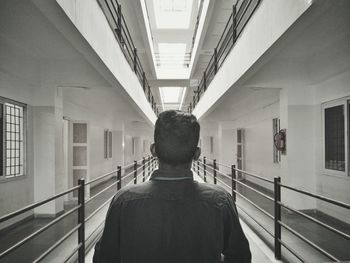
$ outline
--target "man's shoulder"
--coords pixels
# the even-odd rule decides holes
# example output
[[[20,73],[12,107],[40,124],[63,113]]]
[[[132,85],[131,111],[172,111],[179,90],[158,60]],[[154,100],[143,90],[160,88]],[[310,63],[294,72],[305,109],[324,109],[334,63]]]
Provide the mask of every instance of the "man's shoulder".
[[[117,192],[114,197],[112,202],[115,204],[127,201],[136,199],[140,199],[149,197],[150,190],[149,190],[151,186],[150,181],[148,181],[141,184],[136,185],[132,185],[124,187]]]
[[[223,188],[220,186],[211,184],[203,183],[196,183],[197,191],[199,194],[199,196],[207,201],[211,201],[219,204],[223,204],[227,203],[228,199],[229,197],[230,199],[230,194]]]

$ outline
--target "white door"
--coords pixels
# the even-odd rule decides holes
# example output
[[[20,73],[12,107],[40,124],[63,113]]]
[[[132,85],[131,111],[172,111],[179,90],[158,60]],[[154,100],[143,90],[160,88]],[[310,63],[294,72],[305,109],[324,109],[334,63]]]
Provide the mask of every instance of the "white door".
[[[71,163],[71,177],[70,175],[71,180],[70,185],[72,186],[76,186],[79,178],[84,178],[86,182],[90,179],[89,172],[89,127],[87,122],[81,121],[70,121],[70,125],[71,153],[70,159]],[[86,188],[85,191],[87,197],[89,197],[89,188]],[[73,194],[73,198],[77,198],[77,190]]]
[[[244,130],[242,129],[237,129],[237,134],[236,139],[237,137],[237,141],[236,162],[236,168],[242,170],[244,170]],[[242,173],[238,172],[237,174],[237,178],[239,179],[243,177]]]

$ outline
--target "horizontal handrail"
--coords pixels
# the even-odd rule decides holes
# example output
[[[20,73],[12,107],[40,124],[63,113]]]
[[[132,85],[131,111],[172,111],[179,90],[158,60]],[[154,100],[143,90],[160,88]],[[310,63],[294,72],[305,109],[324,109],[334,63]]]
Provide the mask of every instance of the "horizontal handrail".
[[[281,212],[281,208],[286,209],[303,217],[321,226],[345,239],[350,240],[350,234],[344,232],[292,207],[281,202],[281,188],[285,188],[335,205],[346,209],[350,209],[350,204],[349,204],[320,195],[308,192],[297,188],[282,184],[279,177],[275,177],[273,181],[252,173],[238,169],[233,165],[229,166],[229,165],[219,163],[214,159],[204,157],[200,160],[193,162],[193,170],[195,171],[206,180],[207,176],[212,176],[214,184],[219,184],[227,188],[227,190],[231,192],[235,201],[237,195],[274,221],[275,234],[274,235],[270,232],[259,222],[246,211],[237,204],[238,209],[239,208],[258,225],[271,235],[274,239],[275,245],[275,255],[276,259],[281,259],[281,246],[285,247],[287,250],[302,262],[306,262],[307,261],[292,248],[281,239],[281,226],[293,234],[324,255],[333,260],[338,261],[336,257],[317,245],[306,237],[299,233],[295,230],[282,222]],[[258,190],[237,178],[237,172],[243,173],[270,183],[274,184],[274,196],[272,197]],[[274,215],[271,214],[241,193],[236,189],[237,184],[241,185],[249,189],[271,201],[274,205]],[[221,165],[231,169],[231,174],[221,172],[217,167]],[[225,178],[231,181],[232,186],[228,185],[225,181]]]
[[[80,186],[76,186],[67,190],[55,195],[38,202],[33,203],[25,207],[10,213],[1,217],[0,219],[0,223],[1,223],[19,215],[24,213],[37,207],[47,203],[56,199],[62,196],[72,192],[80,188]]]
[[[42,261],[45,258],[56,248],[72,235],[75,232],[80,228],[81,224],[79,224],[77,225],[62,237],[56,242],[48,249],[35,260],[32,262],[35,263]]]
[[[291,233],[293,234],[311,246],[315,249],[320,252],[324,255],[330,259],[339,262],[337,261],[341,261],[340,260],[329,253],[317,245],[313,242],[308,239],[304,236],[299,233],[287,225],[283,222],[279,220],[278,219],[278,223]]]
[[[85,183],[85,187],[86,186],[100,180],[105,178],[113,174],[117,173],[119,169],[115,169],[117,170],[114,170],[98,177]]]
[[[282,243],[280,244],[282,245],[291,253],[296,257],[302,262],[306,262],[306,260],[302,258],[299,254],[296,254],[298,253],[283,241],[280,239],[278,239],[278,242]]]
[[[78,251],[81,247],[82,247],[83,243],[79,243],[73,250],[70,255],[68,255],[66,259],[65,258],[64,263],[68,262]]]
[[[217,172],[229,179],[234,181],[239,184],[244,186],[249,189],[257,193],[262,196],[271,201],[273,201],[275,200],[271,197],[261,192],[246,184],[236,179],[230,177],[217,170],[213,169]],[[227,183],[223,181],[217,177],[216,176],[216,180],[220,181],[222,183],[229,188],[232,189],[232,187],[226,184]],[[204,169],[202,167],[198,166],[198,168],[201,168],[204,172]],[[213,174],[206,171],[209,174],[213,176],[214,176]]]
[[[258,175],[242,170],[235,168],[233,169],[236,171],[242,173],[249,176],[254,177],[254,178],[259,179],[266,182],[274,184],[273,183],[273,181]]]
[[[121,10],[121,6],[117,0],[104,0],[104,5],[107,7],[107,11],[103,7],[102,9],[117,40],[128,63],[132,69],[139,80],[140,84],[141,84],[147,98],[155,114],[158,115],[158,110],[152,92],[148,88],[149,96],[147,96],[146,91],[146,87],[148,86],[148,82],[141,62],[140,61],[139,56],[126,22],[125,18]],[[97,1],[102,2],[103,0],[99,0]]]
[[[220,184],[222,184],[227,187],[227,188],[232,189],[231,186],[230,186],[220,179],[218,178],[215,179],[220,182],[222,183]]]
[[[246,184],[236,179],[233,179],[235,182],[246,187],[247,188],[262,196],[271,201],[273,201],[275,200],[271,197],[261,192]]]
[[[265,210],[260,207],[257,205],[252,201],[237,191],[235,190],[232,191],[234,192],[242,198],[248,202],[256,208],[267,216],[271,219],[274,219],[273,215],[272,215]]]
[[[53,220],[49,223],[43,227],[42,227],[25,238],[15,244],[1,253],[0,255],[0,259],[2,258],[14,250],[21,246],[28,241],[32,239],[50,227],[55,224],[59,221],[76,211],[80,208],[80,205],[77,206],[71,209],[65,213]]]
[[[243,173],[247,175],[261,180],[269,183],[273,184],[273,180],[268,179],[263,177],[250,172],[245,171],[237,168],[232,168],[233,169],[238,172]],[[210,159],[206,157],[206,160],[210,160],[214,162],[218,165],[231,169],[231,167],[231,166],[217,162],[216,160]],[[198,161],[200,162],[204,165],[208,166],[209,168],[214,170],[214,168],[207,163],[204,164],[202,161]],[[221,172],[217,169],[216,170],[217,172]]]
[[[193,105],[191,104],[188,109],[191,112],[199,101],[202,92],[204,92],[216,74],[218,70],[226,59],[229,53],[232,49],[243,31],[246,25],[250,20],[261,1],[261,0],[255,1],[255,6],[252,5],[253,1],[251,0],[242,0],[233,5],[232,12],[228,18],[224,28],[214,50],[214,54],[211,56],[209,61],[204,71],[203,76],[200,81],[198,87],[197,93],[193,95]],[[247,12],[251,6],[249,15]],[[231,44],[229,47],[229,42]],[[205,83],[204,85],[201,83]]]
[[[315,218],[297,210],[281,202],[278,202],[278,204],[287,209],[306,218],[315,223],[322,226],[323,227],[327,228],[329,230],[342,236],[345,238],[350,240],[350,235],[347,234],[337,229],[326,224]]]
[[[71,259],[74,254],[79,253],[79,257],[78,261],[82,262],[84,258],[85,244],[85,229],[85,223],[95,215],[113,199],[114,195],[107,200],[87,217],[85,217],[84,207],[88,203],[117,184],[122,182],[120,181],[126,177],[119,179],[106,187],[89,199],[85,200],[84,195],[84,191],[85,187],[97,181],[117,173],[120,178],[120,174],[122,167],[118,166],[118,169],[112,171],[102,175],[90,181],[85,183],[83,178],[78,180],[78,185],[38,202],[29,205],[23,208],[5,215],[0,218],[0,223],[54,200],[79,189],[78,196],[78,205],[54,219],[47,224],[19,241],[10,247],[0,253],[0,258],[4,257],[27,242],[35,237],[66,217],[77,211],[78,219],[78,224],[34,260],[34,262],[40,262],[45,258],[55,249],[67,239],[75,232],[78,230],[78,242],[79,244],[65,260],[65,262]],[[144,179],[148,178],[156,166],[153,162],[157,159],[149,157],[147,158],[143,157],[142,159],[133,162],[130,166],[142,162],[141,166],[136,170],[134,169],[130,174],[134,173],[142,168],[143,168],[142,172],[137,177],[143,175]],[[128,184],[135,181],[132,179]],[[121,186],[118,185],[118,191]],[[130,167],[128,165],[123,167]],[[145,168],[148,166],[147,171]]]
[[[326,202],[342,207],[348,209],[350,209],[350,205],[346,203],[336,200],[320,195],[304,191],[305,190],[298,189],[294,187],[292,187],[279,183],[280,186],[287,189],[300,193],[304,194],[308,196],[313,197]]]
[[[95,210],[87,217],[86,217],[84,221],[85,221],[85,223],[87,222],[95,215],[103,208],[108,204],[110,203],[110,201],[114,198],[114,194],[113,196],[109,198],[103,203]]]
[[[128,177],[134,174],[134,170],[130,172],[126,175],[124,175],[121,179],[123,180]]]
[[[240,206],[237,204],[235,205],[242,211],[257,224],[264,230],[272,237],[274,237],[274,234],[272,233],[264,226],[257,220],[253,217],[254,216],[249,215],[249,213]]]
[[[116,185],[121,181],[119,180],[116,181],[102,190],[97,193],[85,201],[85,205],[86,204],[90,202],[96,198],[100,195],[105,192],[109,189]]]

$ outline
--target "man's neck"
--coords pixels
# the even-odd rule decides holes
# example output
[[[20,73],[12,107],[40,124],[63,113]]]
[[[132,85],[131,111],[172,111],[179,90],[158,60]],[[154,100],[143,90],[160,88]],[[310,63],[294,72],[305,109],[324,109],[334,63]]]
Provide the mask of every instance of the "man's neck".
[[[191,166],[192,162],[185,163],[183,164],[173,165],[169,164],[159,161],[159,170],[168,171],[176,171],[191,170]]]

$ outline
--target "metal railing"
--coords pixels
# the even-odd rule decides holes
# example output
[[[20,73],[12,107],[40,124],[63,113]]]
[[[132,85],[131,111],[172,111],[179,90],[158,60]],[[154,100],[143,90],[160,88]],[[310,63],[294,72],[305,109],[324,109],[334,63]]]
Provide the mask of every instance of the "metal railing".
[[[232,10],[221,36],[215,48],[207,66],[203,73],[203,77],[201,79],[190,104],[188,108],[188,112],[192,112],[196,105],[199,101],[201,96],[206,90],[209,85],[224,62],[229,53],[234,46],[237,40],[243,31],[248,22],[262,0],[238,0],[236,4],[233,5]]]
[[[274,239],[274,252],[276,260],[280,260],[282,256],[281,247],[283,246],[301,262],[308,262],[299,253],[281,238],[282,227],[283,228],[334,262],[340,262],[337,256],[333,255],[315,243],[283,221],[281,216],[283,208],[290,211],[327,229],[347,240],[350,240],[350,235],[313,217],[290,206],[281,201],[281,187],[294,192],[320,200],[338,207],[344,208],[350,210],[350,204],[349,204],[320,195],[283,184],[280,177],[276,177],[272,180],[243,170],[237,169],[235,165],[229,165],[218,163],[216,159],[211,159],[205,157],[194,162],[192,168],[197,174],[203,178],[204,182],[208,182],[208,175],[211,176],[214,184],[220,184],[230,191],[235,202],[238,196],[246,201],[262,213],[273,221],[274,228],[273,232],[266,228],[257,218],[253,216],[242,206],[236,202],[238,208],[266,232],[270,236]],[[273,215],[241,193],[237,189],[237,184],[250,190],[273,203]],[[272,185],[273,187],[273,197],[266,194],[249,185],[236,175],[239,174],[251,177]],[[223,167],[230,170],[229,174],[222,172],[218,167]],[[220,179],[218,175],[224,177]],[[226,182],[222,179],[226,177]]]
[[[102,9],[111,27],[116,38],[127,61],[132,69],[135,73],[139,81],[152,108],[156,115],[160,114],[159,113],[157,106],[144,70],[141,63],[139,58],[137,49],[134,44],[129,30],[122,12],[121,6],[117,0],[97,0],[102,7]]]
[[[77,245],[73,248],[71,252],[62,262],[68,262],[76,255],[79,263],[85,262],[85,253],[86,241],[90,239],[100,228],[104,222],[103,222],[90,234],[88,238],[85,238],[85,227],[86,223],[105,207],[109,204],[114,197],[114,194],[93,211],[90,215],[86,217],[85,212],[85,206],[103,193],[115,186],[117,186],[117,192],[122,188],[122,183],[133,174],[133,180],[130,180],[124,187],[129,185],[132,183],[137,184],[138,177],[143,179],[139,182],[145,182],[146,180],[157,166],[157,162],[156,158],[148,156],[124,166],[118,166],[117,169],[96,178],[87,182],[83,179],[78,179],[78,185],[38,202],[36,202],[4,216],[0,217],[0,224],[9,220],[50,202],[54,201],[66,195],[77,191],[78,200],[77,205],[65,212],[34,232],[22,239],[18,241],[13,245],[5,250],[0,252],[0,260],[57,223],[64,219],[75,212],[77,212],[77,224],[51,246],[44,252],[36,258],[33,262],[39,262],[45,259],[53,251],[71,236],[78,231],[78,236]],[[115,175],[117,176],[116,181],[106,187],[88,199],[85,198],[85,187],[90,186],[94,183]],[[130,169],[131,167],[132,171],[122,177],[122,172]]]

